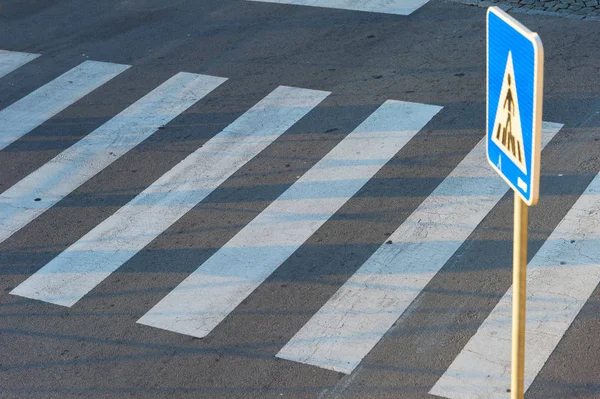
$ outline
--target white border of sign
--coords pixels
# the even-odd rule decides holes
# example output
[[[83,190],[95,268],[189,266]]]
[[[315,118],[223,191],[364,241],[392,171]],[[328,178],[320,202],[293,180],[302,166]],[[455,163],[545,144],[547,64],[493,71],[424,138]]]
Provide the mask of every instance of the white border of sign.
[[[540,164],[541,152],[541,136],[542,114],[543,95],[544,55],[543,45],[537,33],[531,31],[504,11],[497,7],[493,6],[488,8],[486,16],[486,155],[488,162],[492,167],[521,197],[528,206],[532,206],[537,204],[539,197]],[[491,12],[500,18],[530,41],[534,48],[534,87],[533,110],[534,114],[532,119],[533,123],[532,130],[533,141],[532,145],[531,190],[531,197],[528,201],[507,178],[503,174],[489,158],[489,152],[487,148],[489,141],[489,114],[488,110],[489,92],[489,37],[487,23]]]

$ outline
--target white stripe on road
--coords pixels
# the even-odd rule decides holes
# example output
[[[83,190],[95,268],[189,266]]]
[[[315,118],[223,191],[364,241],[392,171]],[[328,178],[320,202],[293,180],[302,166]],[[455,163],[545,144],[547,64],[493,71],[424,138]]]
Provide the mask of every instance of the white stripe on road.
[[[0,195],[0,242],[2,242],[124,154],[150,136],[161,126],[167,123],[225,81],[224,78],[186,73],[179,73],[139,100],[103,125],[64,151]],[[16,288],[15,293],[21,292]]]
[[[349,374],[371,350],[491,210],[508,190],[507,186],[487,164],[483,139],[473,149],[436,189],[422,203],[389,238],[393,244],[383,244],[278,353],[278,357]],[[551,140],[563,125],[543,123],[543,145]]]
[[[321,226],[420,130],[442,108],[435,106],[395,101],[387,101],[267,208],[137,322],[143,324],[197,337],[204,337],[246,298]]]
[[[350,10],[401,15],[408,15],[428,2],[430,0],[249,0],[251,1],[271,3],[307,6]]]
[[[322,101],[330,93],[290,87],[279,87],[200,148],[187,157],[123,207],[63,252],[15,289],[12,293],[30,298],[65,306],[72,306],[80,299],[207,196],[244,164],[254,157]]]
[[[41,55],[35,54],[19,52],[8,51],[4,50],[0,50],[0,78],[4,76],[29,62]]]
[[[526,350],[525,365],[525,391],[530,386],[600,281],[600,176],[597,176],[543,245],[528,265],[527,276]],[[453,399],[487,399],[506,398],[511,376],[512,289],[510,288],[430,392],[435,395]]]
[[[94,90],[129,68],[129,66],[95,61],[86,61],[9,106],[0,112],[0,150],[7,146],[32,130]]]

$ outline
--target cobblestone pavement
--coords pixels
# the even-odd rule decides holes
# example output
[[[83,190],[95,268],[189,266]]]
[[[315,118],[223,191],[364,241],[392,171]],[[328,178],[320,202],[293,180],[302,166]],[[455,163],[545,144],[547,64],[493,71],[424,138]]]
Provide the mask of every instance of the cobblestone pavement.
[[[595,20],[600,21],[600,0],[449,0],[459,3],[478,6],[482,7],[497,6],[507,11],[530,14],[544,15],[578,19]]]

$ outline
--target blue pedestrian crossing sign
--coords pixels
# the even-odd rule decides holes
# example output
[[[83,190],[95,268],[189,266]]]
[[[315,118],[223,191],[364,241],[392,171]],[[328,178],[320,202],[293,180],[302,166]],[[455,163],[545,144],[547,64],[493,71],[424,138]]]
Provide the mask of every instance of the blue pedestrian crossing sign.
[[[525,27],[498,7],[489,7],[487,15],[487,157],[490,164],[521,197],[529,205],[535,205],[538,199],[540,166],[543,80],[543,48],[539,36]]]

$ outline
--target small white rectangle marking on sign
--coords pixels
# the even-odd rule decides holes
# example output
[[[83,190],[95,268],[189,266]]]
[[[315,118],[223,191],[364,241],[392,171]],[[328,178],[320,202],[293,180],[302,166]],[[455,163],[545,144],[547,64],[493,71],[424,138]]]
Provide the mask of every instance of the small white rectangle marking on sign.
[[[278,353],[277,357],[348,374],[352,372],[462,244],[508,190],[507,184],[486,164],[485,139],[477,144],[461,162],[389,238],[393,244],[383,244]],[[563,125],[544,122],[543,128],[543,145],[549,142]]]
[[[597,175],[527,266],[527,302],[525,344],[525,379],[524,386],[526,391],[534,380],[587,300],[600,282],[600,224],[597,219],[600,214],[600,176]],[[511,384],[511,374],[512,289],[511,287],[429,393],[452,399],[505,399]]]
[[[35,54],[2,50],[0,50],[0,78],[15,70],[29,62],[40,56],[39,54]]]
[[[526,182],[524,181],[523,181],[519,176],[517,180],[518,186],[518,187],[525,191],[527,191],[528,186]]]
[[[6,108],[0,112],[0,150],[12,143],[94,90],[129,68],[130,66],[110,63],[91,61],[86,61],[34,91]]]
[[[427,3],[430,0],[363,0],[359,1],[355,0],[251,0],[249,1],[283,4],[339,9],[368,12],[401,15],[408,15]]]
[[[197,337],[205,337],[268,277],[371,178],[387,162],[439,112],[439,106],[393,101],[387,101],[251,222],[137,322],[143,324]]]
[[[186,73],[178,73],[90,134],[79,141],[33,172],[0,195],[0,243],[5,240],[127,152],[157,131],[159,127],[167,123],[224,82],[224,78]]]
[[[16,288],[12,293],[34,299],[69,307],[73,305],[213,191],[238,169],[264,149],[330,94],[327,92],[281,86],[275,90],[221,132],[183,160],[118,211],[60,254],[36,273]]]

